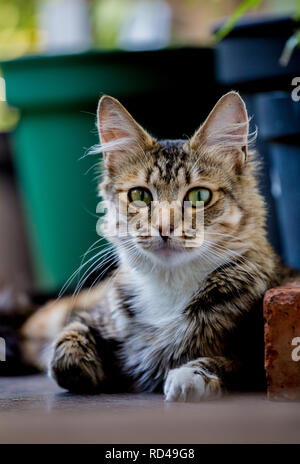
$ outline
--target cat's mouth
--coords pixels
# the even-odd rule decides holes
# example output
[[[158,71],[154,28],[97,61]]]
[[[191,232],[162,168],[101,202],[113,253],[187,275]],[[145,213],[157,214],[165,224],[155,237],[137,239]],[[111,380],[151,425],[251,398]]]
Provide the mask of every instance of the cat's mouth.
[[[164,257],[169,257],[174,255],[175,254],[180,252],[180,250],[174,248],[167,244],[162,244],[162,245],[151,250],[153,253],[159,256]]]
[[[142,243],[140,241],[139,245],[144,252],[147,256],[149,258],[155,259],[156,263],[158,261],[162,264],[169,265],[177,265],[186,263],[193,259],[194,255],[193,251],[195,251],[195,247],[188,247],[181,243],[177,241],[170,239],[166,241],[158,240],[154,240]]]
[[[174,245],[169,242],[164,242],[159,244],[152,247],[149,251],[150,251],[155,255],[161,258],[168,258],[181,254],[184,250],[181,248]]]

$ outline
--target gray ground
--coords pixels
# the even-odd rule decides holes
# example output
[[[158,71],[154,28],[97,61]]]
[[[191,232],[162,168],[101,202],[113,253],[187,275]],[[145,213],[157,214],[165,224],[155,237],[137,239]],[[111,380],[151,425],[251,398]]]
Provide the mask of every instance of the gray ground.
[[[300,403],[268,402],[263,395],[245,395],[228,397],[218,401],[212,401],[199,404],[169,404],[164,402],[161,395],[148,394],[134,395],[102,395],[98,396],[72,395],[61,390],[48,378],[41,376],[32,376],[17,378],[0,378],[0,443],[175,443],[300,443]]]

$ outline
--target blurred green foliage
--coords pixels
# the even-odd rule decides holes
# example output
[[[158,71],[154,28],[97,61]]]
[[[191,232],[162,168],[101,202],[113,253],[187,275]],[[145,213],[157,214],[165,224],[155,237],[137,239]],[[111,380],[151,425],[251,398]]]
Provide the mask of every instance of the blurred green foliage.
[[[121,25],[130,13],[137,0],[91,0],[91,21],[93,38],[95,47],[106,48],[114,48],[118,46],[117,42],[119,30]]]
[[[35,0],[0,0],[0,60],[15,58],[28,53],[35,51],[37,42],[37,34],[35,20]],[[18,112],[16,109],[9,107],[5,101],[0,101],[0,132],[12,130],[18,120]]]
[[[238,6],[222,27],[217,31],[215,35],[215,39],[217,42],[223,39],[234,27],[240,18],[246,13],[250,10],[254,10],[258,8],[262,2],[262,0],[243,0]]]
[[[0,132],[7,132],[13,129],[17,123],[19,118],[19,112],[14,108],[8,106],[6,102],[5,102],[0,101]]]
[[[19,56],[34,50],[37,42],[37,35],[35,17],[35,0],[0,0],[0,59],[11,58]]]

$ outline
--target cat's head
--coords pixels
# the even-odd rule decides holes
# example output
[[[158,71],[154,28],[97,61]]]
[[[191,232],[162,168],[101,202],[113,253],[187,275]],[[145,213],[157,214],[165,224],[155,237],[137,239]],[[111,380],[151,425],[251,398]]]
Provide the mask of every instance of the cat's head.
[[[264,211],[262,200],[257,192],[255,179],[252,172],[254,163],[248,149],[248,117],[244,102],[236,92],[229,92],[220,99],[204,123],[189,140],[158,141],[143,129],[116,99],[104,95],[100,101],[98,111],[98,125],[100,136],[104,176],[99,190],[107,208],[105,236],[119,246],[119,254],[133,257],[137,260],[144,260],[160,266],[175,266],[199,259],[208,263],[223,263],[232,258],[232,253],[242,253],[255,231],[263,235]]]

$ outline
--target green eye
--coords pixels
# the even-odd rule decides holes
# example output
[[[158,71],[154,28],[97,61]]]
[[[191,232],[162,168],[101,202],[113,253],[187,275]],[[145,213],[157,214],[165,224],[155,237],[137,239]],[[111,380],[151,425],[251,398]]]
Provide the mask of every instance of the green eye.
[[[193,207],[196,207],[196,203],[201,201],[204,202],[204,205],[207,205],[210,201],[212,197],[212,194],[210,190],[205,188],[198,187],[193,189],[192,189],[188,192],[186,197],[185,200],[191,202]]]
[[[137,203],[137,205],[138,206],[143,207],[146,205],[148,206],[151,202],[152,201],[152,197],[151,193],[147,189],[140,187],[136,188],[134,188],[129,191],[129,201]],[[138,204],[140,202],[144,203],[142,204]]]

